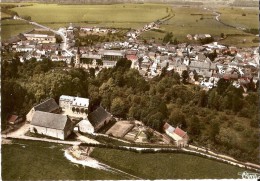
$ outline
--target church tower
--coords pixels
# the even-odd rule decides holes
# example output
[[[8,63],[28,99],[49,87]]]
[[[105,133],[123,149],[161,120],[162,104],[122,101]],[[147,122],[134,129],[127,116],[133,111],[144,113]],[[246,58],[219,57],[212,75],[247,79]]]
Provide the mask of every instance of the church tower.
[[[75,67],[78,68],[80,67],[80,53],[79,46],[78,48],[75,59]]]

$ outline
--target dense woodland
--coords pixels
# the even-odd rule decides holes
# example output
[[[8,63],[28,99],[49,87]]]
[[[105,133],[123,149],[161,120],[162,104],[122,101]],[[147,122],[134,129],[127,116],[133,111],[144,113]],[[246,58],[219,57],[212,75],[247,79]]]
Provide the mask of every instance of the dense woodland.
[[[258,104],[259,96],[257,92],[258,87],[253,82],[248,85],[248,95],[243,97],[243,89],[238,89],[232,86],[231,82],[221,79],[216,87],[207,92],[203,90],[198,86],[186,83],[186,74],[179,75],[177,72],[168,72],[164,69],[161,75],[150,80],[146,80],[139,74],[138,70],[130,69],[131,62],[125,59],[119,60],[115,68],[109,69],[103,69],[96,77],[94,68],[87,72],[83,69],[68,69],[64,62],[51,62],[48,58],[38,63],[34,58],[21,64],[16,54],[11,60],[7,61],[7,57],[3,56],[2,67],[2,128],[5,128],[6,116],[11,113],[15,113],[24,115],[29,111],[32,106],[37,104],[49,97],[54,97],[58,103],[59,96],[64,95],[87,97],[90,99],[90,106],[89,111],[94,110],[97,106],[101,105],[117,117],[128,119],[135,119],[140,120],[155,130],[162,132],[162,126],[166,121],[174,126],[178,126],[187,131],[191,139],[191,144],[203,146],[219,152],[231,155],[240,160],[245,160],[253,162],[258,162],[259,151]]]

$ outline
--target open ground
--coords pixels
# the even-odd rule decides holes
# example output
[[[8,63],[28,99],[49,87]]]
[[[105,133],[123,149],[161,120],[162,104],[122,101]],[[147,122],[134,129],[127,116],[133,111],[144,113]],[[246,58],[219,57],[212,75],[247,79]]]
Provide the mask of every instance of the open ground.
[[[161,42],[167,32],[172,32],[174,37],[180,42],[188,42],[186,35],[204,33],[219,37],[221,33],[232,36],[227,36],[226,39],[219,41],[222,43],[228,45],[235,45],[239,47],[245,47],[258,46],[258,43],[252,41],[257,38],[253,34],[246,33],[241,30],[227,26],[217,21],[216,20],[213,11],[221,13],[220,20],[229,25],[237,27],[250,28],[258,28],[258,10],[254,8],[223,7],[209,10],[202,7],[192,7],[174,6],[163,4],[124,4],[102,5],[69,5],[47,4],[33,4],[33,6],[29,6],[13,8],[12,10],[17,12],[21,16],[30,16],[32,20],[55,29],[66,26],[70,23],[81,26],[95,26],[102,27],[125,28],[131,28],[135,29],[143,27],[146,24],[164,17],[170,13],[174,14],[172,18],[164,23],[160,28],[163,32],[149,31],[144,33],[140,36],[145,39],[155,38],[156,42]],[[3,20],[2,25],[2,40],[18,34],[19,32],[23,32],[32,29],[33,26],[19,21]],[[244,12],[246,16],[241,16]]]

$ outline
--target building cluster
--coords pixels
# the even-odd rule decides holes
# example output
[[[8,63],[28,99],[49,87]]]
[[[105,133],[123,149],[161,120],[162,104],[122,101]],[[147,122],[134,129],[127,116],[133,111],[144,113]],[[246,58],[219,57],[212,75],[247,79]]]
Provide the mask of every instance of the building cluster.
[[[159,24],[153,22],[143,27],[142,29],[128,32],[126,37],[131,38],[123,42],[108,42],[102,43],[89,47],[75,47],[75,37],[74,32],[76,28],[71,25],[66,28],[61,28],[57,31],[66,37],[66,43],[55,43],[56,39],[52,32],[44,30],[38,29],[22,34],[3,43],[3,48],[7,48],[17,52],[24,52],[20,57],[21,63],[34,57],[38,62],[47,57],[53,61],[64,61],[70,65],[74,61],[76,67],[82,67],[86,69],[95,68],[96,74],[103,68],[111,68],[115,66],[118,60],[125,58],[133,62],[131,68],[138,69],[143,76],[147,78],[152,78],[161,74],[162,70],[178,72],[181,78],[184,71],[188,71],[188,82],[197,84],[203,87],[207,90],[215,86],[220,78],[232,80],[234,86],[245,88],[247,84],[253,81],[255,84],[258,80],[259,74],[259,48],[244,48],[228,47],[215,42],[203,45],[189,45],[185,43],[176,45],[149,43],[136,39],[141,32],[151,29],[158,28]],[[79,31],[89,31],[102,32],[113,31],[109,29],[81,27]],[[196,39],[206,38],[211,36],[206,34],[190,36]],[[67,48],[61,47],[66,46]]]
[[[112,119],[112,115],[108,112],[102,107],[98,107],[97,109],[90,113],[88,113],[89,99],[85,98],[62,95],[59,100],[59,106],[53,98],[48,99],[33,107],[26,116],[26,121],[30,123],[30,127],[29,128],[30,132],[43,135],[52,137],[64,140],[76,129],[84,133],[92,133],[97,131],[105,125]],[[18,122],[18,117],[13,116],[9,119],[14,122],[16,119]]]

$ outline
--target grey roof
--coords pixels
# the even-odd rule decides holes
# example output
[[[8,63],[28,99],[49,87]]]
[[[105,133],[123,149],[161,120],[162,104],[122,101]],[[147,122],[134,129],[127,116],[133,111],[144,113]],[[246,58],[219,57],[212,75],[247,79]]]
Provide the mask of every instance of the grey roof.
[[[36,111],[33,116],[31,124],[32,125],[49,128],[55,129],[62,130],[64,129],[68,120],[69,120],[67,116],[58,114],[51,113],[39,111]]]
[[[59,105],[57,104],[53,98],[51,98],[39,104],[34,107],[35,111],[51,112],[57,109],[59,109]]]
[[[95,127],[100,123],[106,120],[107,118],[110,119],[112,118],[112,115],[106,111],[103,107],[98,107],[95,111],[91,112],[88,116],[88,118],[90,122],[93,126],[94,127]]]

